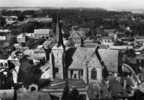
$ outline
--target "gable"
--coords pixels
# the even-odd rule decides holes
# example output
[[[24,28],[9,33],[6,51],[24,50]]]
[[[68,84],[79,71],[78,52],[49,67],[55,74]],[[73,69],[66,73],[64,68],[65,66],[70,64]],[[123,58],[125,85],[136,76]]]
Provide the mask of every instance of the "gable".
[[[96,55],[97,54],[93,54],[90,58],[89,60],[88,58],[88,61],[87,66],[90,67],[102,68],[102,66],[99,61]]]

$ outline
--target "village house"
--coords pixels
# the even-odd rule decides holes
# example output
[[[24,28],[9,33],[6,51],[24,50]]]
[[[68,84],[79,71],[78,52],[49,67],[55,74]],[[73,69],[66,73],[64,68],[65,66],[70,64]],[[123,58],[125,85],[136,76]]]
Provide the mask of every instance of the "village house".
[[[106,36],[104,37],[102,37],[100,41],[101,41],[101,45],[104,45],[108,47],[108,48],[114,45],[114,42],[112,37]]]
[[[24,34],[21,34],[17,36],[17,42],[20,43],[25,43],[26,42],[26,38]]]
[[[6,59],[0,59],[0,69],[2,68],[6,69],[4,68],[8,68],[8,60]]]
[[[144,45],[144,37],[142,36],[136,36],[135,39],[135,43],[138,43]]]
[[[105,35],[109,36],[113,36],[114,33],[115,35],[116,29],[104,29],[103,31]]]
[[[51,18],[47,16],[48,17],[44,17],[34,18],[31,19],[34,21],[45,23],[51,23],[53,20],[53,18]]]
[[[116,45],[112,46],[108,49],[115,50],[126,50],[133,49],[133,46],[127,45],[121,45],[115,46]]]
[[[49,38],[50,35],[52,31],[51,29],[35,29],[33,35],[32,33],[32,37],[36,39],[43,38]]]
[[[144,68],[144,56],[142,55],[137,55],[136,58],[138,66]]]
[[[45,62],[46,58],[46,54],[44,50],[45,49],[39,48],[35,48],[37,49],[26,49],[23,53],[25,54],[23,55],[28,55],[29,56],[28,59],[30,59],[34,61],[44,60]]]
[[[86,38],[86,34],[89,32],[89,28],[81,28],[83,27],[79,28],[75,26],[77,28],[72,27],[72,30],[70,32],[71,34],[69,38],[73,39],[73,40],[75,44],[75,46],[81,46],[82,45],[82,41],[83,43]]]
[[[5,41],[9,39],[11,35],[11,31],[8,29],[0,29],[0,41]]]

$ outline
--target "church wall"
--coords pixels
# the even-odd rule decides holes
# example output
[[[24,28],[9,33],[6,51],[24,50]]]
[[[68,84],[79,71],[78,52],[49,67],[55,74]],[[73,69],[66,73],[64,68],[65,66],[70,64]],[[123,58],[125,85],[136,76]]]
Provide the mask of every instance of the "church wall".
[[[53,69],[55,76],[55,78],[61,79],[65,78],[63,76],[63,62],[62,62],[63,48],[61,47],[55,47],[57,48],[53,48],[52,51],[54,57],[53,62],[54,63],[53,66],[54,64]]]

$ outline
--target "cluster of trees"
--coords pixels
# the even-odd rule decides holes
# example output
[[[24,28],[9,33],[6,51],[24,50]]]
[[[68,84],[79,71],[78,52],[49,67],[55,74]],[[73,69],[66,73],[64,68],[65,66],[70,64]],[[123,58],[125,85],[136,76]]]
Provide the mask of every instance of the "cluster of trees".
[[[42,45],[46,39],[43,38],[39,39],[27,38],[26,44],[24,44],[30,48],[30,49],[34,49],[35,48],[39,45]]]

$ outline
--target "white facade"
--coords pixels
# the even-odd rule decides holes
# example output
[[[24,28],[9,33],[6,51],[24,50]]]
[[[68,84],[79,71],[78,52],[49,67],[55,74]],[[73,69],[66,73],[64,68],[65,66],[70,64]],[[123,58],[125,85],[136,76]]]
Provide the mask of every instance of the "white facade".
[[[52,72],[55,72],[53,73],[55,78],[58,79],[63,79],[64,78],[63,73],[63,64],[62,60],[63,60],[62,56],[64,51],[62,46],[59,47],[55,46],[52,48],[51,62],[52,66],[53,64],[52,68]],[[52,59],[52,55],[53,55],[54,59]]]
[[[8,64],[7,60],[4,59],[0,59],[0,68],[8,68]]]
[[[35,29],[33,35],[32,33],[32,37],[37,39],[42,38],[48,38],[50,34],[50,32],[53,30],[49,29]]]
[[[0,36],[0,40],[6,40],[6,36]]]
[[[26,41],[26,37],[22,34],[21,34],[17,36],[17,42],[22,43],[24,43]]]
[[[112,39],[106,38],[108,39],[103,39],[101,40],[101,44],[106,46],[110,47],[114,45],[114,41],[113,43]]]

